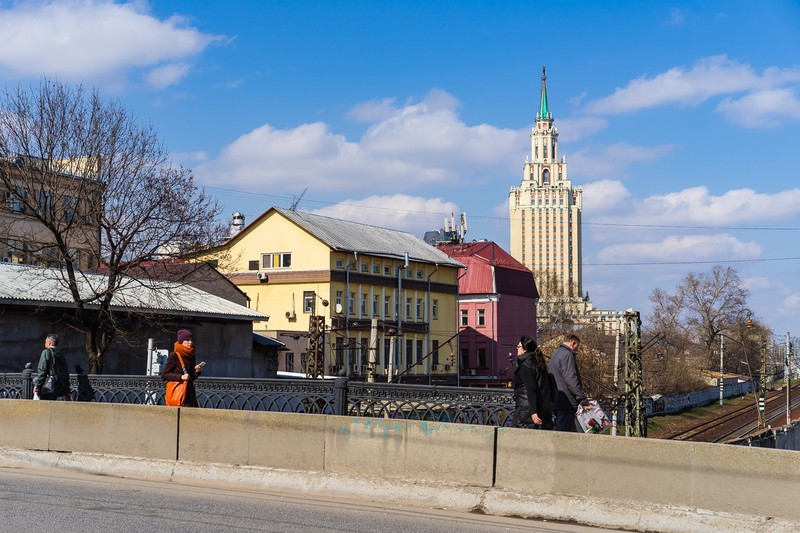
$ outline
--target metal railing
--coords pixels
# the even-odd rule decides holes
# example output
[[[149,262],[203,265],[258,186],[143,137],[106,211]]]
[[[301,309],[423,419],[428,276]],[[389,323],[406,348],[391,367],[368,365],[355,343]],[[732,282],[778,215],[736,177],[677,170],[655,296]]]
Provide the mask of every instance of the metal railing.
[[[310,413],[463,423],[482,425],[510,426],[515,403],[510,390],[359,382],[340,377],[333,380],[206,378],[195,382],[199,407],[209,408],[298,413]],[[89,381],[93,390],[93,402],[153,405],[164,405],[164,382],[156,376],[90,375]],[[0,398],[32,399],[32,373],[0,374]],[[86,376],[71,376],[72,398],[78,400],[79,380]]]

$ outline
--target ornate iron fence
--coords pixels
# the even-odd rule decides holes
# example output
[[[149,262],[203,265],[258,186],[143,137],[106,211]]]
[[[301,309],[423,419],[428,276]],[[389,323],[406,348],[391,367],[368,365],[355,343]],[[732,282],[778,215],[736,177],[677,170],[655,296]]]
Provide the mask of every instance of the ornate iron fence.
[[[195,382],[199,406],[207,408],[301,413],[336,414],[341,415],[435,421],[501,426],[510,425],[514,404],[510,390],[355,382],[342,377],[332,380],[204,378]],[[93,400],[97,402],[160,405],[164,404],[164,383],[159,377],[107,375],[90,375],[89,380],[93,389]],[[18,374],[0,374],[0,398],[31,398],[31,392],[25,392],[26,383],[30,387],[30,375]],[[84,376],[71,376],[73,399],[78,397],[79,382]]]

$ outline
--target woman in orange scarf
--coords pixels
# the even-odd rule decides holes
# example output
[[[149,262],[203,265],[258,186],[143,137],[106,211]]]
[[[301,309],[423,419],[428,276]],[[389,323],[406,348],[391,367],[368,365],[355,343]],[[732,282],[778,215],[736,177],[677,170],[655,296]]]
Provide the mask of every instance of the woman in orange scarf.
[[[195,349],[193,345],[192,335],[190,330],[182,329],[177,332],[177,340],[174,345],[174,351],[169,354],[161,376],[164,381],[171,382],[177,382],[186,381],[186,392],[184,400],[180,405],[186,407],[198,407],[198,403],[195,388],[193,383],[199,376],[204,365],[203,363],[195,364]]]

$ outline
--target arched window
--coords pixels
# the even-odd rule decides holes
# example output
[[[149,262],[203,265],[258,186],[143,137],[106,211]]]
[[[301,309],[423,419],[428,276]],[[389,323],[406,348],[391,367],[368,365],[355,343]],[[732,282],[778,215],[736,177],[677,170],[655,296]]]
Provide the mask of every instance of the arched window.
[[[549,183],[550,175],[549,169],[544,169],[542,173],[542,182],[543,184],[547,184]]]

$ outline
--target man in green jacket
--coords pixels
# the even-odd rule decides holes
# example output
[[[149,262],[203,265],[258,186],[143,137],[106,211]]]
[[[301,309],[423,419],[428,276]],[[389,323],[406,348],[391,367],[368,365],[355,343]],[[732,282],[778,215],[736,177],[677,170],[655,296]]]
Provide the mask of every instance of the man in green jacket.
[[[47,335],[45,342],[45,348],[42,352],[39,361],[37,374],[33,381],[34,387],[34,396],[44,400],[54,400],[62,397],[66,401],[71,401],[71,396],[69,374],[67,363],[65,358],[58,349],[59,339],[57,334],[52,333]],[[51,374],[53,376],[52,383],[52,390],[48,390],[44,386]]]

